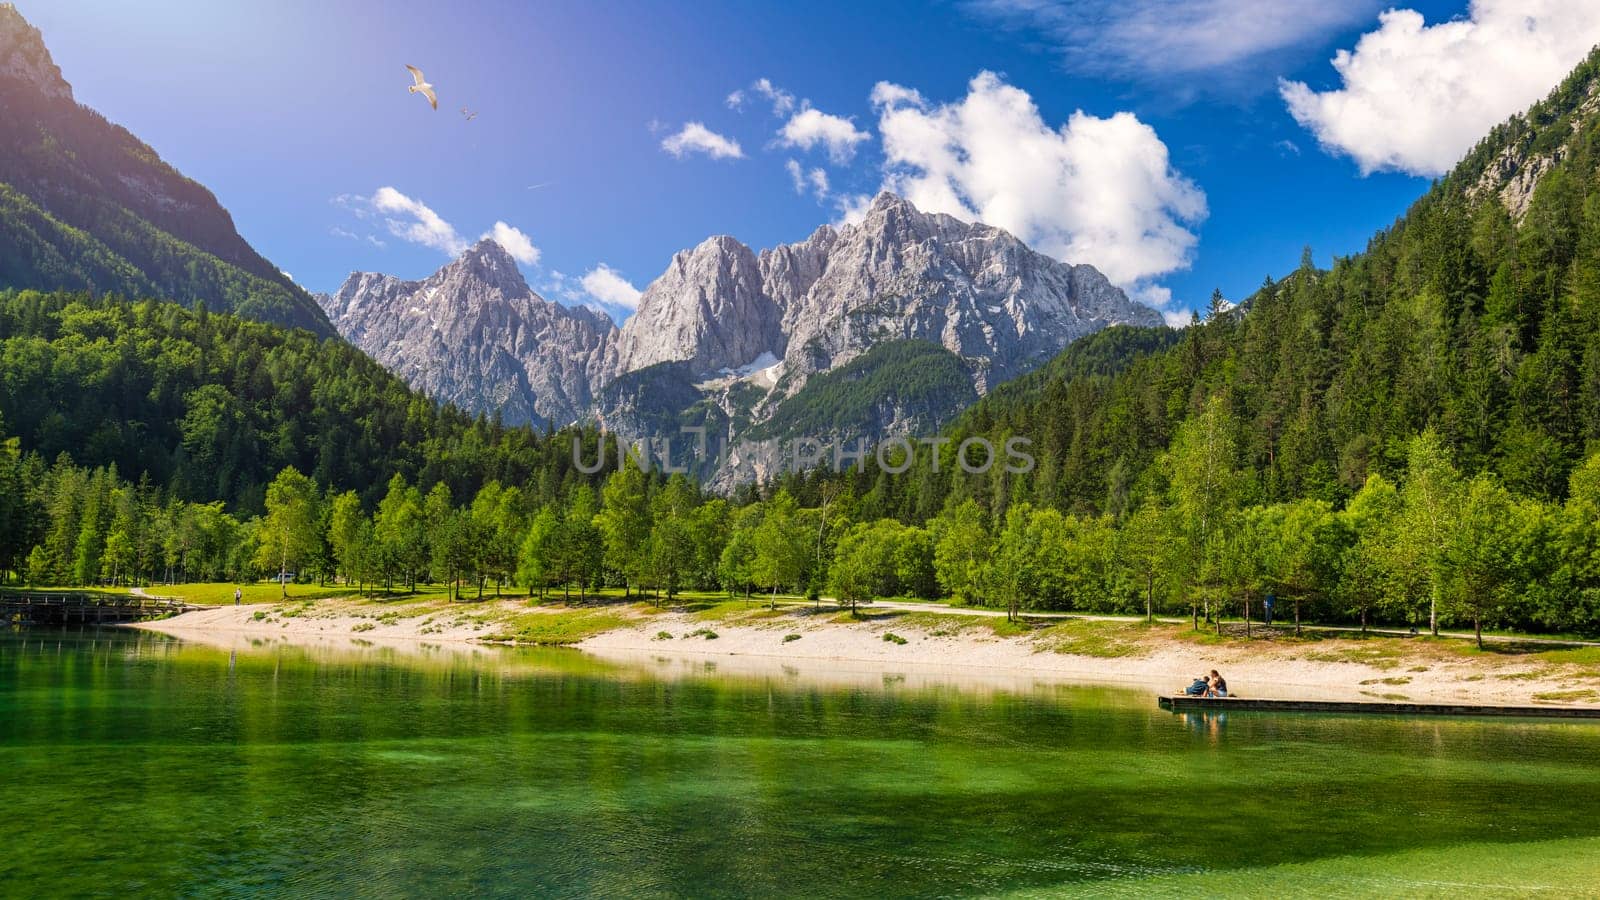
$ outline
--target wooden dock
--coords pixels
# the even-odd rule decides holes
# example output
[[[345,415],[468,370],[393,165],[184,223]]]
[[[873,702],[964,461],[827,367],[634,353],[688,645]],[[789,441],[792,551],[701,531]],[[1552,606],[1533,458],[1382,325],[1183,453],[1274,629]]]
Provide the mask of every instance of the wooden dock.
[[[115,624],[157,619],[200,608],[179,600],[128,595],[64,591],[12,592],[0,592],[0,622],[39,626],[46,625]]]
[[[1518,706],[1422,703],[1381,701],[1343,701],[1206,698],[1185,695],[1167,696],[1158,697],[1159,708],[1176,712],[1192,712],[1211,713],[1233,711],[1266,712],[1294,712],[1425,716],[1600,719],[1600,707],[1548,706]]]

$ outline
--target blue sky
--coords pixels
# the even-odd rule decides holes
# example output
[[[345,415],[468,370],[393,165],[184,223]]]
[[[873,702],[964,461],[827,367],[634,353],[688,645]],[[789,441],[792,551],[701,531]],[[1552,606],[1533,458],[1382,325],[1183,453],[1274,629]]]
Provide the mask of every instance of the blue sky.
[[[1040,0],[909,3],[463,3],[155,0],[17,0],[20,11],[38,27],[78,98],[139,135],[182,171],[213,189],[255,247],[311,290],[333,290],[352,269],[422,278],[447,260],[449,251],[498,228],[537,289],[567,303],[604,298],[620,318],[631,295],[661,272],[676,251],[723,232],[758,248],[800,239],[886,185],[971,218],[990,219],[1056,256],[1098,265],[1135,293],[1176,311],[1204,305],[1213,286],[1236,298],[1293,267],[1308,243],[1320,262],[1361,249],[1373,231],[1388,224],[1491,123],[1546,92],[1600,34],[1594,13],[1557,0],[1417,2],[1380,20],[1381,3],[1217,0],[1056,3]],[[407,92],[406,62],[420,66],[439,90],[439,111]],[[1354,52],[1341,68],[1329,62],[1339,50]]]

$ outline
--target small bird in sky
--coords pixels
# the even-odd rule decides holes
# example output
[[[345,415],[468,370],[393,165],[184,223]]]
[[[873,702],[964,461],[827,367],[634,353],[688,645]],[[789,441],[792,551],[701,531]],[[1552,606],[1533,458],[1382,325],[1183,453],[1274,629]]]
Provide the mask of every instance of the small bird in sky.
[[[478,114],[476,111],[470,111],[467,107],[463,106],[461,109],[461,113],[466,121],[469,122],[476,118]]]
[[[421,70],[409,64],[405,66],[413,76],[415,83],[408,89],[410,93],[421,93],[427,98],[433,109],[438,110],[437,97],[431,84],[427,83]]]

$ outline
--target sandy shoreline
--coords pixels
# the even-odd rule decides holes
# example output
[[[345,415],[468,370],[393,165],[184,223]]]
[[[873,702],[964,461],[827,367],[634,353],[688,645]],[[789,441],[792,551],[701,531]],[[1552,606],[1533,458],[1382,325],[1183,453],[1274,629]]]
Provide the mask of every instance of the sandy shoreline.
[[[1207,669],[1220,669],[1240,696],[1293,699],[1380,699],[1498,704],[1600,705],[1600,659],[1552,654],[1469,653],[1457,642],[1343,638],[1201,642],[1179,625],[1146,629],[1127,623],[1067,621],[1023,636],[996,635],[992,619],[948,614],[895,612],[855,622],[834,611],[793,607],[773,613],[754,605],[711,620],[702,614],[622,604],[591,608],[530,607],[520,598],[465,604],[389,608],[350,600],[217,607],[136,626],[201,643],[338,645],[478,648],[507,639],[509,627],[603,615],[594,631],[572,645],[601,660],[670,672],[701,670],[713,662],[718,672],[762,676],[803,674],[807,679],[862,684],[893,678],[923,682],[980,682],[992,684],[1085,683],[1171,692]]]

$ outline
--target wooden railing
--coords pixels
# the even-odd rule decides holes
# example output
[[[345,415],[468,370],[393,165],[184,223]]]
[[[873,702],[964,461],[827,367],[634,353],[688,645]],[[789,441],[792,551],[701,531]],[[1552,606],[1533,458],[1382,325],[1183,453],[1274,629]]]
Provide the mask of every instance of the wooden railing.
[[[24,624],[45,625],[132,622],[161,618],[199,608],[180,600],[130,595],[64,591],[0,591],[0,621],[12,621]]]

